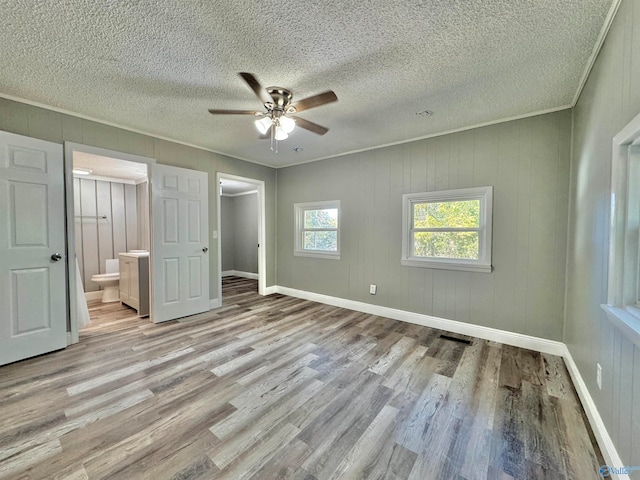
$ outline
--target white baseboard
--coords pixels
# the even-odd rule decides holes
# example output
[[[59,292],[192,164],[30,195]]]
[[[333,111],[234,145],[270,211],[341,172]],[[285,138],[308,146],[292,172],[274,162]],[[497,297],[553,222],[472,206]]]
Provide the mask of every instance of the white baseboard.
[[[567,346],[564,345],[565,351],[562,355],[572,380],[588,418],[590,424],[603,455],[606,463],[610,467],[620,468],[624,465],[619,455],[593,400],[576,364],[575,363]],[[629,480],[630,476],[619,474],[617,475],[613,474],[609,478],[617,478],[621,480]]]
[[[278,293],[330,305],[394,319],[420,325],[484,339],[555,355],[562,356],[566,350],[565,343],[517,333],[437,317],[356,301],[280,286],[273,286],[274,293]]]
[[[274,294],[278,293],[278,286],[269,286],[264,288],[264,292],[263,295],[265,296]]]
[[[221,303],[220,299],[210,299],[209,308],[211,310],[217,308],[221,307]]]
[[[222,277],[233,276],[235,276],[243,278],[253,279],[257,280],[259,278],[258,273],[247,272],[235,270],[228,270],[226,271],[222,271],[221,273]]]
[[[86,292],[84,294],[87,301],[98,300],[102,299],[103,293],[103,291],[99,290],[100,291]]]

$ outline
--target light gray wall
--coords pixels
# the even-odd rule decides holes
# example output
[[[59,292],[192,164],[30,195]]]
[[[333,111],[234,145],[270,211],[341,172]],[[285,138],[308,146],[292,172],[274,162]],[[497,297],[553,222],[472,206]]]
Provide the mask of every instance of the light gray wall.
[[[98,285],[90,280],[92,275],[105,272],[106,259],[118,258],[119,253],[138,248],[138,234],[136,186],[113,182],[74,178],[75,233],[76,253],[85,292],[100,290]],[[106,219],[96,219],[95,216],[106,216]]]
[[[574,133],[568,266],[567,270],[566,325],[564,338],[625,465],[640,465],[640,350],[609,322],[599,305],[607,301],[609,207],[612,137],[640,111],[640,0],[623,0],[607,38],[574,111]],[[596,384],[596,362],[602,364],[603,382],[601,391]]]
[[[258,210],[257,193],[253,193],[234,197],[232,197],[234,205],[235,265],[235,270],[251,273],[258,273]]]
[[[114,127],[10,100],[0,98],[0,130],[37,138],[61,144],[67,141],[155,158],[158,163],[199,170],[209,173],[209,225],[211,230],[216,229],[217,221],[216,190],[216,171],[265,181],[266,239],[266,257],[267,269],[266,286],[275,285],[275,217],[276,173],[275,169],[235,159],[222,155]],[[218,256],[210,253],[210,298],[215,299],[218,295]],[[210,252],[217,252],[216,240],[210,237],[209,244]],[[265,156],[273,154],[266,147]]]
[[[140,249],[149,250],[150,246],[150,236],[149,199],[148,181],[145,181],[136,185],[136,198],[137,206],[138,228],[138,248]]]
[[[258,210],[257,193],[232,197],[226,196],[221,197],[221,223],[222,261],[222,271],[234,270],[251,273],[258,273]]]
[[[562,339],[565,280],[566,238],[571,126],[571,111],[563,111],[444,136],[278,170],[278,284],[294,288],[556,340]],[[439,270],[401,266],[401,196],[405,193],[494,185],[493,274]],[[294,203],[340,199],[342,208],[341,261],[293,256]],[[378,295],[369,295],[369,284],[378,284]]]
[[[220,228],[222,267],[223,272],[231,270],[235,270],[235,213],[233,197],[223,196],[221,198],[221,223]]]

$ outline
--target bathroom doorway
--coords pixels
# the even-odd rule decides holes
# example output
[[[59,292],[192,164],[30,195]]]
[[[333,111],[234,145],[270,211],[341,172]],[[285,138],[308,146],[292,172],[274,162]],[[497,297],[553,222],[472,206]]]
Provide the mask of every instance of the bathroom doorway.
[[[92,305],[96,303],[106,306],[117,304],[117,311],[126,316],[149,316],[149,270],[150,230],[149,205],[149,164],[154,163],[153,159],[78,144],[66,144],[66,157],[67,223],[73,222],[73,235],[68,236],[68,270],[77,272],[69,279],[76,278],[69,285],[71,331],[72,343],[79,341],[79,328],[86,324],[88,312],[84,307],[83,298]],[[131,308],[124,306],[120,308],[121,286],[133,284],[134,277],[137,291],[133,301],[127,301]],[[133,263],[124,262],[125,271],[121,271],[122,259]],[[93,308],[94,313],[100,309]]]

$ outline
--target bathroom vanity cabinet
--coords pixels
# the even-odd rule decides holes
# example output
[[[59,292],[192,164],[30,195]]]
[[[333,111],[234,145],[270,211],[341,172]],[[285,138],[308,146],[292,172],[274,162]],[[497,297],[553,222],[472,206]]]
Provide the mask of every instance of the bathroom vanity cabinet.
[[[120,302],[129,306],[137,310],[140,317],[149,316],[149,257],[148,253],[120,253],[119,257],[120,279],[119,283],[120,295]]]

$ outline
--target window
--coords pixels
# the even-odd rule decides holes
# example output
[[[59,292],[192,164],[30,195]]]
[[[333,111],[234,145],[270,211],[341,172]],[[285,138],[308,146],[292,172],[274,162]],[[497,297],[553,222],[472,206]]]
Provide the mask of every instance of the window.
[[[637,115],[613,140],[611,199],[611,209],[608,290],[607,304],[602,306],[610,320],[636,341],[640,338],[640,115]]]
[[[487,272],[491,272],[492,186],[465,189],[441,191],[403,195],[403,243],[401,264],[406,266]]]
[[[340,206],[340,201],[325,201],[327,202],[298,203],[294,204],[295,218],[295,240],[294,255],[335,259],[340,259],[340,232],[339,228]]]

